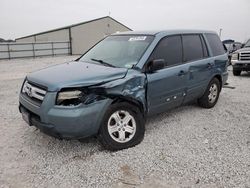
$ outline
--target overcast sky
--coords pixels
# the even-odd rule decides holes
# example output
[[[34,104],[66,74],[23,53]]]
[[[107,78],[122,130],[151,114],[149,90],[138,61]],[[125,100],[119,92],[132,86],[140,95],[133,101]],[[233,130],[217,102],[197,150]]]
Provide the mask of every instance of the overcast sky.
[[[121,22],[134,30],[147,30],[170,29],[203,29],[214,30],[218,32],[222,27],[222,39],[226,39],[231,38],[239,41],[243,41],[250,37],[250,0],[121,0],[34,0],[0,0],[0,38],[13,39],[27,35],[52,29],[105,16],[111,12],[111,17]]]

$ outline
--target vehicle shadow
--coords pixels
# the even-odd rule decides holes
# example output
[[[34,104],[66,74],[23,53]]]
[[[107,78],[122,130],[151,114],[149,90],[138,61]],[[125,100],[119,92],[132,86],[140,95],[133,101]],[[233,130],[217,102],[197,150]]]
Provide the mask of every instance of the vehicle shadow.
[[[93,137],[88,137],[83,139],[77,140],[72,139],[74,140],[59,139],[48,135],[42,132],[38,129],[34,127],[29,127],[28,131],[25,134],[25,140],[23,146],[24,147],[28,147],[32,146],[32,150],[36,153],[48,153],[52,155],[62,156],[66,155],[68,159],[69,158],[73,158],[71,159],[78,158],[88,158],[82,156],[86,156],[85,155],[89,157],[95,153],[99,153],[99,152],[103,151],[103,149],[97,138]]]
[[[109,151],[106,151],[102,145],[99,142],[96,136],[89,137],[77,140],[68,140],[55,138],[48,135],[42,132],[34,127],[34,129],[29,131],[28,135],[30,136],[26,135],[26,144],[30,145],[32,143],[33,147],[37,146],[36,150],[42,150],[45,152],[55,153],[53,152],[61,153],[65,153],[65,152],[69,154],[78,153],[79,156],[84,150],[84,154],[86,152],[94,153],[105,152],[109,153]],[[200,111],[200,107],[194,102],[189,104],[172,109],[162,113],[157,114],[148,118],[145,125],[146,127],[146,134],[152,134],[160,126],[172,126],[172,122],[179,121],[180,117],[188,111],[192,110],[193,111]]]
[[[197,102],[193,102],[177,107],[173,109],[148,117],[146,124],[146,131],[147,133],[151,133],[156,128],[162,124],[165,124],[162,126],[171,126],[171,122],[175,122],[180,120],[180,117],[188,111],[200,111],[201,108],[198,106]]]
[[[250,72],[242,72],[240,76],[241,77],[250,78]]]

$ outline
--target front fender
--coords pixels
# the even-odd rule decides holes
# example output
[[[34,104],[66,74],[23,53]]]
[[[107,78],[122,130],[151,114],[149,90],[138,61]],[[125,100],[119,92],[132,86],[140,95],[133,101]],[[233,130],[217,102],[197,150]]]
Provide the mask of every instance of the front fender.
[[[144,113],[147,112],[146,90],[146,75],[136,70],[130,69],[124,78],[112,81],[101,85],[95,86],[90,87],[89,89],[92,89],[98,91],[98,95],[102,95],[102,96],[110,98],[114,100],[118,98],[121,99],[133,102],[134,103],[138,104],[141,106]]]

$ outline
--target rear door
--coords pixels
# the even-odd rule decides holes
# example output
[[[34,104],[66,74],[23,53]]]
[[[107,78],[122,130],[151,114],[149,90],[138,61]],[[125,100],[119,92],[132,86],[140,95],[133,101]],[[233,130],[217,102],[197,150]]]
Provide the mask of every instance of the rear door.
[[[169,36],[162,39],[158,44],[149,59],[149,62],[153,60],[160,59],[164,59],[166,64],[164,68],[153,73],[146,73],[148,82],[147,88],[147,92],[148,110],[150,115],[162,112],[174,107],[181,105],[183,101],[184,95],[183,95],[185,90],[187,77],[187,69],[186,65],[183,65],[183,57],[181,35],[176,35],[174,36]]]
[[[202,35],[198,34],[185,34],[187,35],[182,35],[183,47],[184,59],[184,63],[188,66],[187,85],[186,96],[184,102],[187,102],[197,98],[201,96],[205,90],[210,77],[213,65],[213,62],[211,58],[209,58],[208,51],[206,44]]]
[[[228,56],[218,35],[214,33],[208,33],[204,35],[208,44],[211,58],[209,59],[210,61],[213,65],[211,72],[210,78],[211,80],[211,76],[214,76],[214,74],[219,74],[222,76],[222,80],[223,84],[226,82],[228,73],[227,72],[228,60]]]

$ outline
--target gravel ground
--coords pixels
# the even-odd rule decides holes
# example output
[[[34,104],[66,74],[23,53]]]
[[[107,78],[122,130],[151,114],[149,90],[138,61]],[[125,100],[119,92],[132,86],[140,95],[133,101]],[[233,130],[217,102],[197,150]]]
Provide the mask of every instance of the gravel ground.
[[[18,111],[18,93],[24,77],[27,73],[50,65],[64,62],[76,58],[71,56],[61,57],[0,61],[0,150],[0,187],[111,187],[250,187],[250,73],[235,78],[230,71],[228,83],[236,89],[224,88],[217,105],[212,109],[203,109],[194,104],[181,107],[159,115],[149,119],[146,125],[146,134],[143,142],[136,147],[116,152],[105,151],[93,137],[80,142],[76,140],[70,141],[60,140],[47,136],[35,128],[26,125]]]

